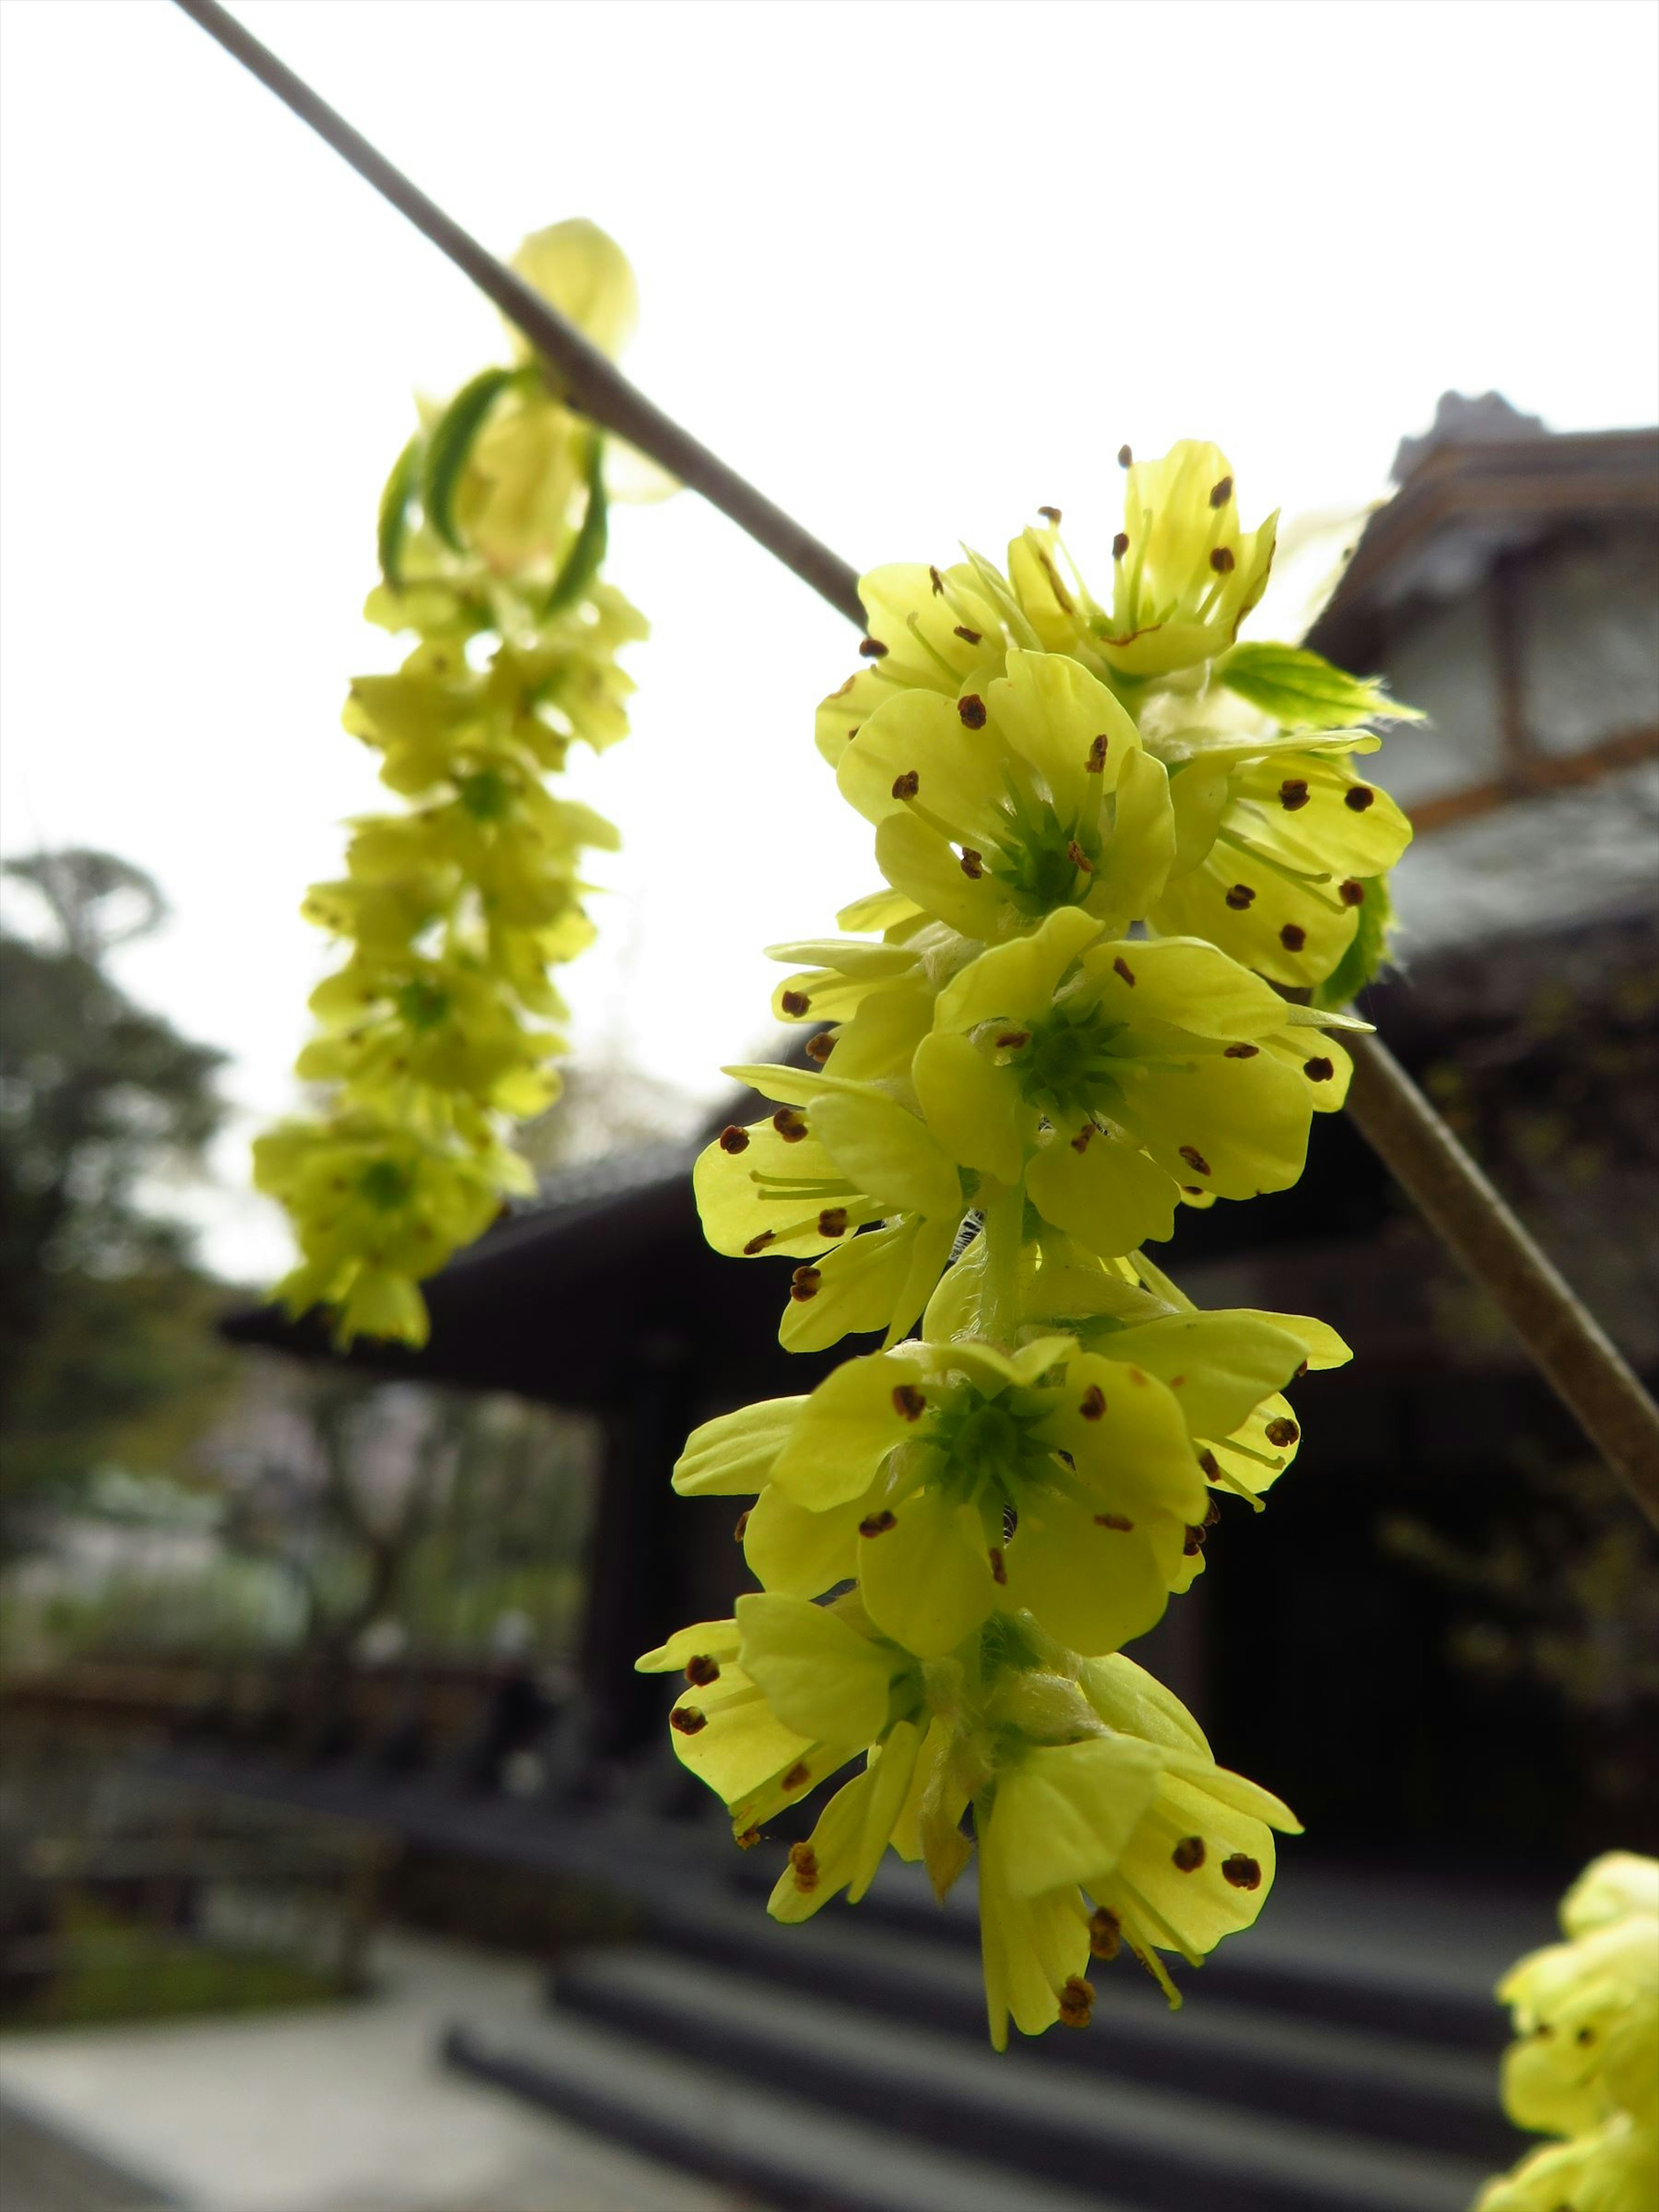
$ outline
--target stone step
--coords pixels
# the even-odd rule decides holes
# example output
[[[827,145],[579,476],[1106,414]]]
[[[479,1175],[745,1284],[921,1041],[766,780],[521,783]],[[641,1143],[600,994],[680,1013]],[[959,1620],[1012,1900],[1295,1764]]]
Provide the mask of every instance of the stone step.
[[[1137,2212],[1123,2197],[1052,2180],[916,2140],[893,2128],[863,2122],[797,2094],[781,2094],[694,2058],[661,2053],[628,2033],[613,2033],[574,2016],[499,2027],[457,2023],[444,2038],[443,2057],[451,2066],[676,2168],[702,2176],[774,2212]]]
[[[1192,1978],[1185,2006],[1176,2014],[1128,1955],[1091,1971],[1097,1994],[1093,2026],[1082,2034],[1055,2030],[1020,2047],[1046,2063],[1200,2094],[1205,2100],[1501,2166],[1525,2147],[1500,2113],[1495,2062],[1484,2057],[1212,1999],[1207,1974]],[[647,1936],[659,1949],[755,1977],[774,1990],[795,1989],[985,2046],[986,2019],[979,1960],[963,1947],[929,1941],[907,1929],[865,1925],[860,1909],[834,1904],[808,1924],[786,1928],[767,1918],[751,1899],[659,1897],[647,1909]]]
[[[1000,2056],[941,2033],[648,1947],[631,1947],[576,1961],[556,1978],[554,1994],[563,2019],[595,2024],[735,2079],[989,2162],[1052,2185],[1076,2188],[1098,2177],[1119,2199],[1152,2212],[1462,2212],[1489,2170],[1487,2164],[1370,2142],[1170,2088],[1052,2064],[1024,2050]]]

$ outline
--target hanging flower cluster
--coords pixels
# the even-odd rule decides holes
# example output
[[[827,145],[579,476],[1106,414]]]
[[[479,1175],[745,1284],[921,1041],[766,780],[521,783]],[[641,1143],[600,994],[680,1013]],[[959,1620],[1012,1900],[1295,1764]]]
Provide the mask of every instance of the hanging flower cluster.
[[[802,1352],[879,1331],[884,1347],[848,1360],[808,1395],[755,1405],[699,1428],[674,1472],[678,1491],[752,1498],[738,1530],[761,1590],[638,1662],[687,1677],[671,1718],[678,1755],[726,1802],[739,1844],[838,1770],[862,1761],[790,1855],[770,1909],[790,1922],[867,1888],[888,1847],[923,1863],[941,1896],[976,1850],[991,2039],[1090,2018],[1090,1962],[1128,1946],[1176,2001],[1160,1952],[1193,1962],[1255,1917],[1273,1877],[1273,1831],[1297,1826],[1276,1797],[1218,1765],[1192,1717],[1122,1651],[1199,1573],[1223,1493],[1259,1506],[1300,1437],[1284,1386],[1350,1355],[1330,1328],[1297,1315],[1198,1311],[1140,1249],[1172,1233],[1177,1209],[1285,1188],[1301,1173],[1312,1113],[1340,1106],[1349,1073],[1337,1010],[1382,956],[1388,872],[1410,836],[1400,811],[1354,764],[1378,744],[1367,723],[1407,712],[1305,650],[1234,641],[1267,575],[1274,524],[1241,530],[1227,462],[1215,447],[1189,443],[1129,476],[1109,597],[1097,601],[1064,552],[1054,514],[992,563],[882,568],[865,580],[868,664],[819,708],[817,737],[845,798],[870,821],[884,888],[842,912],[845,938],[783,946],[776,1014],[807,1028],[800,1064],[728,1069],[777,1104],[769,1117],[726,1129],[696,1164],[696,1192],[709,1241],[733,1256],[782,1255],[793,1268],[781,1339]]]
[[[647,634],[640,614],[599,574],[608,538],[604,442],[596,428],[569,410],[514,333],[515,365],[486,368],[443,408],[427,408],[383,495],[377,536],[381,577],[364,610],[371,622],[416,640],[398,672],[356,679],[343,715],[346,728],[381,756],[380,778],[408,805],[353,822],[343,878],[313,886],[301,912],[350,948],[344,964],[312,994],[319,1029],[299,1057],[298,1074],[328,1089],[320,1116],[284,1122],[255,1144],[255,1181],[288,1208],[303,1257],[276,1292],[295,1313],[319,1303],[335,1310],[342,1341],[359,1333],[421,1344],[428,1327],[419,1284],[490,1224],[507,1195],[534,1188],[529,1167],[510,1146],[511,1121],[542,1112],[557,1096],[562,1004],[548,969],[581,951],[594,933],[582,903],[582,853],[617,843],[613,828],[588,807],[546,788],[578,739],[600,750],[626,734],[630,680],[617,665],[617,649]],[[636,301],[632,270],[615,243],[589,222],[568,221],[526,240],[512,265],[596,343],[614,355],[631,331]]]
[[[1593,1862],[1564,1899],[1560,1916],[1566,1941],[1522,1959],[1499,1985],[1498,1996],[1511,2007],[1516,2036],[1504,2063],[1503,2100],[1510,2118],[1522,2128],[1565,2139],[1539,2148],[1482,2192],[1476,2212],[1646,2212],[1659,2198],[1659,1861],[1614,1852]]]

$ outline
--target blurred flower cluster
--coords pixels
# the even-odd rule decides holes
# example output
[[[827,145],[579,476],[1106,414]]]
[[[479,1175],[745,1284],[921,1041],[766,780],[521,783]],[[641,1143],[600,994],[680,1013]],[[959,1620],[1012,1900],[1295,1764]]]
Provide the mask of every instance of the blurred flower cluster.
[[[1511,2007],[1516,2039],[1504,2057],[1502,2097],[1509,2117],[1520,2127],[1565,2139],[1538,2149],[1482,2192],[1476,2212],[1645,2212],[1659,2197],[1659,1861],[1615,1851],[1594,1861],[1570,1891],[1560,1906],[1565,1941],[1522,1959],[1499,1985],[1498,1997]]]
[[[732,1067],[776,1110],[720,1133],[695,1170],[705,1231],[721,1252],[790,1263],[781,1341],[803,1352],[879,1334],[811,1393],[725,1414],[694,1433],[673,1477],[679,1492],[751,1498],[738,1532],[761,1589],[640,1661],[687,1678],[671,1718],[678,1754],[726,1800],[739,1843],[852,1760],[863,1762],[792,1851],[770,1910],[788,1921],[867,1889],[890,1844],[946,1891],[976,1849],[991,2039],[1090,2018],[1090,1962],[1128,1948],[1175,1998],[1160,1952],[1194,1962],[1257,1914],[1273,1876],[1273,1831],[1297,1825],[1276,1797],[1218,1765],[1192,1717],[1122,1651],[1199,1573],[1224,1494],[1257,1508],[1299,1442],[1285,1385],[1349,1356],[1335,1333],[1304,1316],[1196,1310],[1141,1248],[1171,1235],[1178,1210],[1286,1188],[1302,1172],[1312,1114],[1341,1105],[1349,1074],[1340,1010],[1383,955],[1387,873],[1410,836],[1404,817],[1354,763],[1378,744],[1370,723],[1409,712],[1304,649],[1236,641],[1266,582],[1275,521],[1243,530],[1225,457],[1192,442],[1128,474],[1109,591],[1097,598],[1067,556],[1053,512],[993,563],[884,568],[864,580],[866,665],[819,708],[817,737],[845,799],[870,822],[884,887],[841,913],[842,938],[782,945],[775,1013],[806,1031],[791,1065]]]
[[[377,535],[381,580],[366,603],[369,620],[416,641],[398,670],[352,684],[344,726],[381,756],[380,778],[407,806],[353,822],[343,878],[312,886],[301,911],[349,948],[347,960],[311,997],[318,1029],[297,1062],[301,1078],[325,1087],[321,1113],[282,1124],[255,1145],[255,1181],[289,1209],[303,1258],[277,1291],[295,1312],[320,1303],[334,1310],[342,1341],[360,1332],[420,1344],[428,1327],[419,1283],[487,1226],[507,1195],[532,1188],[531,1171],[509,1142],[512,1121],[540,1114],[557,1096],[562,1003],[548,971],[581,951],[594,933],[582,903],[582,853],[617,843],[613,827],[587,807],[547,788],[576,741],[602,750],[626,733],[629,682],[617,650],[647,634],[642,617],[599,574],[608,542],[605,447],[599,431],[569,409],[515,335],[515,364],[484,369],[443,407],[428,406],[383,495]],[[527,238],[513,261],[517,272],[609,353],[621,348],[635,318],[635,278],[618,247],[591,223],[570,221]]]

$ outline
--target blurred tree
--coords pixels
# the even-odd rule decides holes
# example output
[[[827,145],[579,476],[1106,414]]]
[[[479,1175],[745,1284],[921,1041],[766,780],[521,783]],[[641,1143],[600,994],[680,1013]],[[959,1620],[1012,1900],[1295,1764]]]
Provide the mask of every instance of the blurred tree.
[[[0,873],[33,899],[38,927],[23,933],[0,921],[0,989],[5,1006],[0,1068],[0,1554],[26,1544],[42,1507],[66,1498],[101,1463],[118,1457],[138,1468],[169,1468],[216,1403],[234,1368],[209,1326],[223,1291],[194,1266],[187,1231],[145,1211],[139,1193],[147,1177],[198,1164],[224,1111],[212,1085],[222,1054],[190,1042],[129,1000],[106,970],[110,951],[155,928],[166,910],[157,888],[143,872],[107,854],[68,849],[5,862]]]

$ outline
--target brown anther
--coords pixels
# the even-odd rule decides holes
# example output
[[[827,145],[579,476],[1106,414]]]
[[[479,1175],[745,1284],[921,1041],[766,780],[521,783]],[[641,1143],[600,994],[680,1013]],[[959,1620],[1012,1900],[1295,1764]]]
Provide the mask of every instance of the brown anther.
[[[878,659],[886,656],[889,649],[885,644],[872,636],[866,635],[860,641],[859,650],[861,656],[872,659]]]
[[[1070,1141],[1072,1149],[1080,1154],[1085,1153],[1097,1132],[1093,1122],[1085,1122]]]
[[[743,1245],[744,1256],[754,1256],[769,1247],[775,1239],[776,1232],[769,1228],[759,1232]]]
[[[1267,1424],[1265,1433],[1268,1441],[1277,1447],[1285,1447],[1297,1442],[1299,1437],[1299,1427],[1294,1420],[1280,1417]]]
[[[873,1539],[890,1531],[896,1524],[896,1517],[890,1510],[884,1509],[866,1517],[859,1523],[859,1534],[866,1538]]]
[[[1243,1852],[1235,1852],[1222,1863],[1221,1872],[1230,1885],[1238,1888],[1253,1891],[1261,1886],[1261,1868],[1256,1859]]]
[[[733,1838],[736,1847],[745,1851],[752,1849],[762,1841],[761,1831],[757,1827],[751,1827]]]
[[[733,1527],[733,1540],[741,1543],[744,1540],[752,1509],[745,1509],[738,1517]]]
[[[786,1790],[794,1790],[806,1784],[811,1778],[810,1766],[804,1761],[798,1761],[782,1776],[781,1786]]]
[[[1225,476],[1212,487],[1209,497],[1209,502],[1212,509],[1218,510],[1224,507],[1231,496],[1234,486],[1232,477]]]
[[[820,1213],[817,1225],[819,1234],[827,1238],[837,1238],[845,1234],[848,1224],[848,1209],[844,1206],[824,1208]]]
[[[1186,1529],[1183,1545],[1183,1556],[1193,1558],[1203,1551],[1207,1532],[1202,1525],[1188,1525]]]
[[[1094,872],[1093,864],[1088,858],[1077,841],[1073,838],[1067,845],[1067,856],[1074,867],[1082,872],[1091,873]]]
[[[1376,793],[1371,787],[1362,784],[1355,784],[1346,793],[1344,803],[1348,809],[1358,813],[1366,811],[1375,801]]]
[[[1045,505],[1038,507],[1037,511],[1041,516],[1056,528],[1060,526],[1062,519],[1061,510],[1056,507]]]
[[[1237,1059],[1247,1059],[1259,1055],[1260,1048],[1252,1043],[1237,1042],[1224,1048],[1223,1056]]]
[[[728,1124],[720,1133],[718,1139],[720,1148],[731,1156],[739,1154],[748,1148],[750,1139],[747,1132],[736,1124]]]
[[[1252,904],[1256,895],[1254,888],[1242,883],[1236,883],[1224,895],[1224,903],[1233,910],[1243,911]]]
[[[1310,794],[1307,781],[1304,779],[1287,779],[1280,784],[1279,795],[1281,805],[1286,811],[1295,811],[1310,803]]]
[[[960,720],[968,728],[976,730],[984,728],[987,720],[987,708],[981,697],[975,694],[967,694],[960,697],[956,705]]]
[[[966,626],[959,624],[954,627],[953,634],[971,646],[975,646],[982,641],[982,634]]]
[[[930,565],[929,573],[933,595],[942,595],[945,588],[942,576],[937,567]]]
[[[707,1686],[720,1679],[721,1670],[717,1662],[707,1655],[694,1655],[684,1668],[685,1680],[694,1686]]]
[[[1335,1073],[1334,1062],[1328,1057],[1318,1056],[1304,1062],[1304,1073],[1311,1082],[1324,1082],[1332,1079]]]
[[[927,1400],[921,1390],[915,1384],[904,1383],[895,1387],[891,1394],[891,1402],[901,1417],[910,1422],[919,1419],[927,1409]]]
[[[1209,564],[1213,571],[1218,574],[1225,574],[1232,571],[1235,566],[1235,558],[1231,550],[1224,546],[1218,546],[1212,550],[1209,558]]]
[[[977,850],[964,847],[960,855],[959,864],[963,872],[971,880],[979,880],[983,873],[982,856]]]
[[[1093,1422],[1103,1419],[1107,1408],[1103,1393],[1097,1384],[1090,1384],[1079,1403],[1079,1411],[1085,1419]]]
[[[1128,550],[1130,541],[1127,532],[1121,532],[1115,534],[1112,543],[1112,555],[1115,561],[1121,561]]]
[[[1358,880],[1351,878],[1344,881],[1339,887],[1339,895],[1344,906],[1356,908],[1364,903],[1365,891],[1364,884]]]
[[[1206,1530],[1217,1525],[1220,1518],[1220,1510],[1217,1500],[1212,1498],[1207,1504],[1203,1524]]]
[[[1012,1030],[999,1036],[995,1040],[996,1048],[1003,1050],[1021,1050],[1030,1040],[1030,1032],[1027,1030]]]
[[[836,1038],[831,1031],[825,1030],[806,1040],[804,1048],[808,1058],[821,1064],[829,1059],[835,1048]]]
[[[891,795],[896,799],[906,801],[915,797],[919,790],[919,774],[914,770],[902,772],[895,780],[891,787]]]
[[[794,1270],[792,1278],[790,1296],[793,1301],[805,1303],[817,1294],[821,1281],[821,1271],[815,1266],[805,1265]]]
[[[774,1128],[785,1143],[797,1143],[808,1135],[808,1126],[805,1119],[793,1108],[783,1107],[777,1109],[771,1117]]]
[[[1006,1571],[1003,1551],[1000,1547],[991,1547],[988,1552],[988,1558],[994,1582],[1000,1587],[1006,1586],[1007,1579]]]
[[[1186,1873],[1194,1872],[1204,1865],[1206,1855],[1205,1844],[1201,1837],[1194,1835],[1180,1839],[1174,1847],[1170,1855],[1172,1863],[1177,1870]]]
[[[1219,1480],[1220,1470],[1212,1451],[1206,1447],[1199,1451],[1197,1455],[1198,1462],[1201,1470],[1210,1480]]]
[[[1116,457],[1120,466],[1127,469],[1133,465],[1133,454],[1131,447],[1127,443],[1120,447]]]
[[[1131,1519],[1123,1515],[1108,1512],[1097,1514],[1092,1517],[1096,1524],[1116,1533],[1131,1533],[1134,1525]]]
[[[1310,1363],[1305,1358],[1298,1365],[1292,1379],[1298,1380],[1305,1376],[1310,1370]]]
[[[671,1726],[679,1734],[690,1735],[698,1733],[707,1725],[707,1718],[702,1711],[693,1706],[682,1706],[673,1709],[670,1717]]]
[[[1207,1176],[1213,1171],[1201,1153],[1193,1146],[1183,1146],[1179,1148],[1179,1156],[1198,1174]]]
[[[1092,1985],[1082,1978],[1074,1976],[1068,1978],[1060,1994],[1059,2020],[1062,2025],[1079,2029],[1085,2027],[1091,2023],[1095,1992]]]
[[[1109,1961],[1117,1955],[1121,1943],[1121,1923],[1118,1916],[1109,1908],[1102,1906],[1095,1908],[1089,1923],[1090,1950],[1093,1956]]]
[[[811,1000],[808,994],[793,990],[782,993],[780,1002],[782,1012],[792,1018],[804,1016],[810,1009]]]
[[[1125,959],[1120,956],[1115,959],[1113,963],[1114,972],[1117,974],[1126,984],[1131,987],[1134,986],[1136,979]]]
[[[1098,733],[1092,738],[1085,763],[1085,772],[1100,774],[1103,769],[1109,749],[1109,738],[1105,733]]]
[[[1300,951],[1304,945],[1306,939],[1306,931],[1302,926],[1293,923],[1286,923],[1281,927],[1279,934],[1281,944],[1290,951]]]
[[[1578,2028],[1575,2039],[1580,2046],[1588,2046],[1593,2045],[1598,2038],[1595,2027],[1587,2024]]]
[[[790,1847],[788,1861],[795,1888],[802,1893],[810,1893],[817,1885],[819,1871],[815,1851],[809,1842],[798,1842]]]

